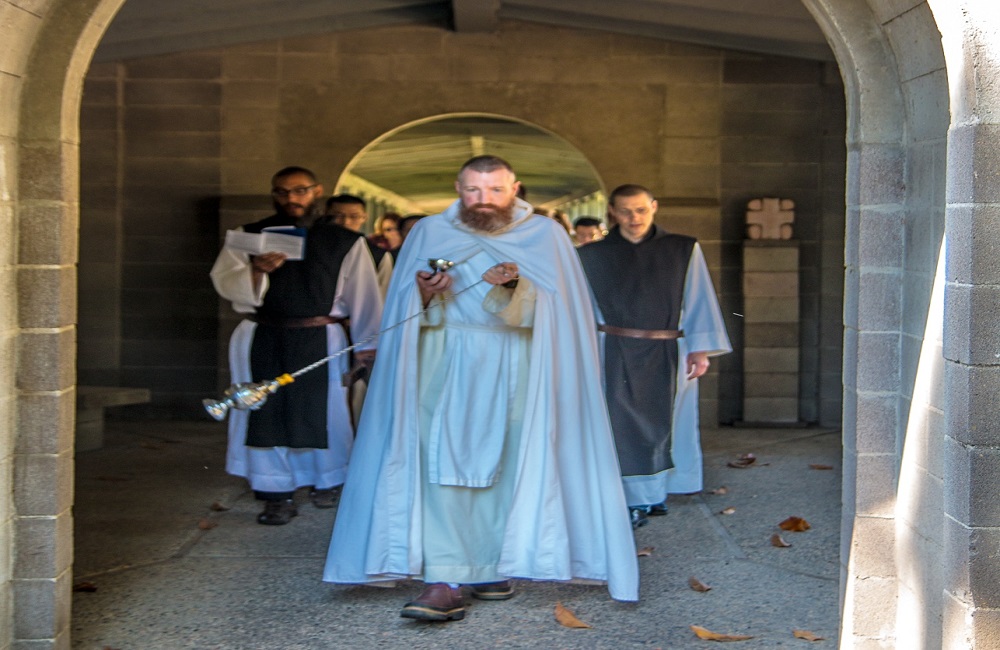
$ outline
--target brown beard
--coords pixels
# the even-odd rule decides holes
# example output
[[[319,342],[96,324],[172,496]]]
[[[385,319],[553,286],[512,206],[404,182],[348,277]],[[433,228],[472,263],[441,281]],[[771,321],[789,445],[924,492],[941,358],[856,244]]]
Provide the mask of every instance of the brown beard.
[[[514,202],[502,208],[496,205],[479,203],[468,207],[463,205],[460,209],[459,217],[462,222],[473,229],[486,232],[494,232],[508,225],[513,222]]]
[[[272,200],[273,205],[275,210],[278,215],[284,216],[292,218],[297,218],[296,216],[291,214],[287,208],[293,204],[304,208],[304,212],[302,218],[306,220],[310,220],[315,216],[316,208],[315,201],[312,201],[307,204],[296,203],[293,201],[283,205],[276,200]]]

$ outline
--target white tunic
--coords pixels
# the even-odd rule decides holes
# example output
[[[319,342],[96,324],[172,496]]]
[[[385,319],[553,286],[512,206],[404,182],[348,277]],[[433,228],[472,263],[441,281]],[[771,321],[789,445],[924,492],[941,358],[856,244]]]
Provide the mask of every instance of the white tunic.
[[[386,252],[382,257],[377,266],[377,280],[381,296],[384,300],[388,290],[388,286],[391,279],[394,264],[392,255]]]

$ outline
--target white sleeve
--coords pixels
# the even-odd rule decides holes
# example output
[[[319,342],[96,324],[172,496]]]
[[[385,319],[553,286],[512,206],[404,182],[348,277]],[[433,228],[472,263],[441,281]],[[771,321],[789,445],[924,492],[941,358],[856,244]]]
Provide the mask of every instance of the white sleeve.
[[[269,286],[269,280],[267,274],[262,275],[259,288],[254,288],[252,268],[250,264],[249,254],[232,250],[224,247],[220,252],[210,273],[213,285],[220,296],[232,302],[234,310],[241,313],[253,312],[255,308],[260,306]]]
[[[390,253],[386,252],[383,256],[377,268],[377,279],[381,295],[384,301],[386,295],[393,270],[393,259]]]
[[[352,341],[357,345],[359,350],[374,349],[378,343],[373,337],[378,333],[382,315],[383,303],[373,259],[364,237],[359,237],[342,262],[338,280],[337,293],[331,315],[350,317]]]
[[[732,351],[716,293],[700,246],[695,242],[690,259],[685,282],[680,323],[688,352],[706,352],[710,356],[721,355]]]
[[[508,325],[514,327],[531,327],[534,320],[535,304],[537,296],[534,284],[526,278],[521,276],[516,287],[512,289],[506,288],[501,285],[494,286],[485,296],[482,305],[485,310],[496,315]]]

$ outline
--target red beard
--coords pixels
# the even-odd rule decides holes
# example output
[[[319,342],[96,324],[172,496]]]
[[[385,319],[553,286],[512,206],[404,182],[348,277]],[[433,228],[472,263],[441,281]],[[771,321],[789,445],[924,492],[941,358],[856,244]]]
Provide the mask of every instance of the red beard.
[[[468,207],[463,205],[460,210],[459,217],[461,221],[473,229],[486,232],[494,232],[510,224],[513,220],[514,205],[513,202],[505,207],[488,204],[478,203]]]

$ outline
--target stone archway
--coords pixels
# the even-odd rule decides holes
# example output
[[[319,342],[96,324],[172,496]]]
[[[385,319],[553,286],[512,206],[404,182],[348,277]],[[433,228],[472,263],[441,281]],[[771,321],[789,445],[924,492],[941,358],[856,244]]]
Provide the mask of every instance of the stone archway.
[[[3,35],[8,48],[19,53],[24,63],[17,95],[15,152],[5,153],[0,169],[3,184],[13,195],[14,224],[9,231],[17,243],[16,274],[7,274],[4,293],[17,297],[10,312],[17,315],[17,328],[0,353],[16,361],[16,387],[5,388],[0,409],[14,434],[12,457],[5,454],[0,475],[13,476],[13,502],[4,537],[11,540],[13,568],[0,570],[11,596],[10,605],[0,610],[0,645],[30,643],[38,647],[68,647],[72,569],[72,526],[75,377],[76,278],[78,209],[79,112],[83,78],[104,29],[125,0],[89,0],[50,3],[31,29],[24,25]]]
[[[440,114],[408,122],[384,133],[367,144],[349,162],[337,183],[338,188],[369,185],[387,190],[408,200],[405,211],[429,214],[443,210],[455,199],[449,184],[439,182],[439,178],[448,178],[469,157],[487,152],[499,155],[513,164],[521,181],[528,189],[530,202],[543,207],[560,208],[600,194],[597,203],[603,211],[604,184],[593,164],[578,148],[561,136],[531,122],[494,113],[465,112]]]
[[[917,206],[906,176],[921,159],[932,169],[944,151],[920,151],[908,131],[905,116],[919,108],[907,105],[904,89],[907,73],[901,69],[891,43],[881,32],[890,16],[880,17],[864,2],[808,3],[831,42],[844,75],[848,106],[848,157],[844,372],[844,485],[841,541],[842,645],[850,648],[875,639],[895,642],[896,599],[901,587],[897,563],[883,551],[896,540],[895,497],[899,466],[897,450],[903,439],[908,406],[904,384],[904,343],[909,336],[907,318],[920,319],[928,304],[904,305],[910,299],[923,300],[920,290],[903,293],[903,280],[908,264],[935,265],[929,249],[922,260],[906,259],[906,209]],[[947,111],[928,121],[938,127],[922,137],[942,142],[947,122]],[[932,221],[933,213],[943,214],[943,196],[934,196],[924,208],[925,221]]]
[[[988,326],[996,276],[991,263],[995,159],[985,143],[998,137],[989,113],[998,103],[981,80],[999,67],[987,41],[996,32],[986,0],[907,2],[864,0],[803,0],[831,40],[845,79],[848,104],[848,276],[845,312],[845,463],[842,645],[909,641],[896,622],[896,595],[910,593],[928,615],[915,636],[927,647],[964,646],[996,633],[1000,625],[984,614],[1000,604],[990,598],[997,570],[970,552],[981,538],[989,542],[1000,517],[981,487],[1000,455],[990,416],[993,392],[976,388],[997,379],[994,328]],[[0,178],[15,213],[16,266],[6,274],[4,304],[18,321],[8,324],[0,353],[16,361],[16,383],[0,393],[0,412],[17,436],[0,472],[10,476],[14,494],[1,533],[14,541],[11,570],[0,570],[13,598],[0,628],[12,630],[11,640],[67,648],[71,581],[76,229],[78,218],[78,118],[82,78],[102,32],[124,0],[53,0],[31,28],[10,36],[8,46],[26,61],[15,84],[20,95],[11,160],[0,169]],[[917,403],[911,385],[920,348],[936,343],[925,339],[924,328],[937,254],[935,239],[946,233],[951,249],[963,252],[949,264],[943,339],[949,391]],[[928,452],[915,464],[923,486],[921,509],[901,510],[895,495],[908,417],[918,410],[929,424],[919,433]],[[955,558],[934,575],[909,573],[899,557],[906,554],[940,564],[939,557]],[[937,44],[940,26],[947,47],[943,55]],[[915,531],[909,547],[900,531]]]

